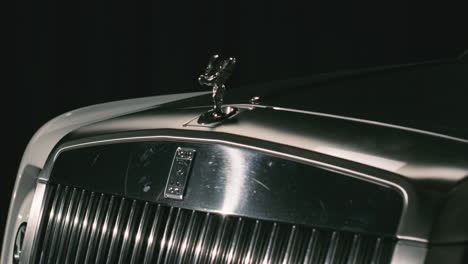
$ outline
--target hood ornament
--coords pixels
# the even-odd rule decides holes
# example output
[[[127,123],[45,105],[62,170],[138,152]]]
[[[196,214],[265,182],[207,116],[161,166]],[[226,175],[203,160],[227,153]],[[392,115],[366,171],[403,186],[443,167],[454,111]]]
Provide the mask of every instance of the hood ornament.
[[[214,123],[233,116],[237,112],[236,108],[228,106],[222,107],[223,103],[224,93],[226,89],[224,83],[230,76],[232,74],[236,59],[232,57],[223,60],[217,55],[213,55],[210,59],[208,65],[203,74],[199,76],[198,80],[200,85],[212,87],[213,91],[212,95],[214,104],[213,108],[199,117],[198,122],[200,124],[207,124]]]

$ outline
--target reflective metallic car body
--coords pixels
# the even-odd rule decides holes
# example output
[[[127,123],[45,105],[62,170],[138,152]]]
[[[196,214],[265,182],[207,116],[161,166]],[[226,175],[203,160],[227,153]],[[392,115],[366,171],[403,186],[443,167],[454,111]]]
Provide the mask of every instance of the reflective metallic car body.
[[[120,254],[120,259],[136,262],[158,259],[169,263],[189,260],[229,263],[234,257],[245,262],[258,261],[312,262],[307,240],[313,241],[315,232],[329,235],[314,260],[318,263],[371,263],[439,263],[443,260],[452,263],[463,263],[467,260],[468,242],[468,180],[468,137],[462,93],[468,86],[467,63],[458,62],[416,65],[341,75],[327,75],[282,84],[298,88],[288,90],[263,88],[228,92],[224,103],[239,110],[234,117],[215,124],[199,124],[198,118],[211,108],[210,94],[185,94],[136,100],[67,113],[45,125],[31,141],[21,164],[10,209],[2,254],[2,263],[10,263],[13,258],[16,231],[24,221],[27,225],[21,257],[23,263],[41,261],[41,254],[52,259],[68,258],[67,248],[56,247],[50,238],[64,239],[73,237],[77,229],[53,216],[54,208],[67,215],[66,207],[80,209],[78,196],[90,200],[93,193],[103,195],[95,204],[97,215],[101,204],[109,209],[102,211],[118,229],[119,209],[126,199],[133,202],[128,211],[128,232],[136,237],[131,239],[122,237],[120,248],[114,252],[104,216],[96,216],[103,229],[89,234],[91,253],[71,256],[79,260],[102,259],[105,251],[111,261]],[[182,200],[164,196],[176,151],[179,147],[196,150]],[[228,237],[234,241],[237,228],[234,221],[245,221],[260,245],[245,239],[245,249],[241,250],[226,242]],[[157,223],[161,213],[167,231],[161,232],[160,251],[154,250],[151,222]],[[376,237],[371,249],[359,259],[357,243],[362,235]],[[207,222],[199,225],[208,229],[210,220],[218,223],[212,234],[204,229],[196,231],[191,225],[203,217]],[[443,88],[437,97],[424,95],[430,85]],[[140,213],[141,222],[132,224],[133,211]],[[53,197],[70,201],[61,207],[55,204]],[[297,228],[308,234],[306,239],[295,234]],[[183,252],[187,247],[193,249],[193,256]],[[158,153],[154,159],[148,158],[147,152]],[[70,209],[80,222],[80,212]],[[280,247],[272,242],[284,240]],[[267,227],[268,235],[259,227]],[[135,238],[144,236],[143,243]]]

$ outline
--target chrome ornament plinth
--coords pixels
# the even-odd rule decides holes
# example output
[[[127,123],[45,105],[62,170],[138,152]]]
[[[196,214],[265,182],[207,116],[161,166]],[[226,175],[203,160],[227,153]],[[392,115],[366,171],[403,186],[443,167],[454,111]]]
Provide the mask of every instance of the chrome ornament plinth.
[[[223,107],[224,94],[226,89],[225,82],[231,75],[236,61],[236,59],[232,57],[224,60],[220,59],[219,55],[215,55],[211,57],[207,67],[205,70],[204,74],[200,75],[198,79],[200,85],[212,87],[213,91],[212,98],[213,96],[213,108],[200,116],[198,120],[198,124],[210,124],[222,121],[222,120],[227,119],[235,115],[238,111],[236,108],[228,106]]]
[[[223,120],[227,119],[235,115],[238,111],[238,109],[234,107],[228,106],[224,106],[219,109],[219,112],[214,109],[212,109],[204,113],[199,117],[198,122],[200,124],[210,124],[222,121]]]

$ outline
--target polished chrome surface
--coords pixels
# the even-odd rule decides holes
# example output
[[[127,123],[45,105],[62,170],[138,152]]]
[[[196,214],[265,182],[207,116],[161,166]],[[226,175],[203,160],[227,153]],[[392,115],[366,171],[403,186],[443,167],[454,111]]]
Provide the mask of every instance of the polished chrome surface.
[[[28,222],[24,240],[22,253],[20,257],[20,263],[29,263],[33,262],[32,255],[31,253],[36,249],[37,245],[36,241],[40,223],[40,219],[43,213],[45,204],[49,203],[50,197],[46,193],[46,185],[44,181],[38,180],[35,191]]]
[[[167,198],[179,200],[183,200],[186,187],[187,181],[190,175],[190,171],[192,166],[192,160],[194,159],[196,151],[195,149],[186,148],[182,148],[178,147],[173,159],[171,167],[164,192],[164,197]],[[149,185],[145,186],[145,187],[149,188]]]
[[[392,264],[422,264],[427,263],[426,258],[427,260],[428,245],[423,243],[416,243],[408,241],[398,241],[395,246],[394,252],[392,258]],[[452,262],[455,263],[463,263],[461,262]],[[451,262],[446,262],[449,263]]]
[[[196,122],[200,125],[208,125],[220,123],[220,122],[225,121],[232,118],[238,114],[240,110],[236,108],[231,106],[222,106],[221,108],[220,106],[220,111],[216,111],[212,109],[200,115],[200,116]]]
[[[184,136],[175,136],[179,133],[173,132],[173,136],[160,135],[156,132],[152,132],[151,135],[141,134],[131,136],[115,134],[112,138],[108,136],[88,138],[81,140],[70,141],[57,147],[50,157],[41,180],[48,181],[55,161],[62,152],[86,147],[126,142],[141,142],[151,140],[160,141],[169,140],[174,141],[223,144],[221,145],[233,146],[252,150],[282,158],[320,167],[341,173],[364,180],[393,187],[402,193],[404,201],[404,208],[402,218],[397,236],[402,239],[412,240],[425,242],[428,239],[424,232],[420,234],[420,217],[418,213],[413,211],[419,207],[421,202],[412,198],[417,196],[414,187],[403,179],[394,174],[383,171],[377,171],[364,166],[357,167],[352,164],[338,160],[323,159],[321,155],[316,155],[307,151],[288,150],[283,148],[281,151],[274,150],[274,146],[267,144],[262,144],[258,141],[247,141],[226,137],[218,137],[213,133],[210,138],[196,137],[188,137],[186,132]],[[411,198],[412,203],[408,203]]]
[[[404,205],[404,198],[398,191],[389,186],[373,183],[342,173],[242,148],[217,144],[174,141],[147,141],[91,146],[62,152],[55,162],[48,183],[67,185],[87,189],[95,192],[110,193],[133,199],[154,202],[176,207],[283,222],[316,226],[337,230],[395,236]],[[168,175],[175,172],[171,165],[178,148],[197,150],[195,159],[193,159],[184,199],[177,200],[163,196],[167,187]],[[175,178],[172,184],[177,184]]]
[[[212,87],[213,91],[212,95],[214,104],[213,108],[207,112],[203,113],[200,117],[198,121],[201,124],[208,124],[218,122],[222,120],[231,117],[238,111],[234,108],[230,107],[224,108],[222,107],[226,88],[224,83],[225,83],[232,73],[234,66],[236,62],[236,59],[231,57],[225,60],[220,59],[219,55],[215,55],[211,57],[207,67],[204,74],[200,75],[198,79],[200,84],[206,86]]]
[[[128,199],[114,195],[97,193],[60,185],[49,185],[47,191],[53,198],[46,206],[41,222],[43,227],[39,233],[38,254],[35,261],[45,260],[62,263],[60,252],[70,252],[72,256],[65,256],[78,262],[121,263],[390,263],[395,241],[390,238],[347,232],[341,232],[305,226],[197,211]],[[68,242],[52,244],[49,238],[59,233]],[[73,232],[82,235],[90,235],[83,239],[73,236]],[[75,250],[77,246],[81,248],[88,248],[87,253]],[[75,221],[65,221],[69,218]]]
[[[26,223],[22,223],[18,229],[17,232],[15,239],[15,242],[13,254],[13,262],[14,264],[18,264],[21,256],[24,239],[26,228]]]

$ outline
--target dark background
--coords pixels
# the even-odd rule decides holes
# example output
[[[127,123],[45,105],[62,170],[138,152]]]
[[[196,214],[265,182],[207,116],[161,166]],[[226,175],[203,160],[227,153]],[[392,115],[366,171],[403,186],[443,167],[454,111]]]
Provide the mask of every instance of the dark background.
[[[14,21],[16,25],[14,83],[11,100],[15,103],[7,115],[12,118],[7,132],[10,146],[5,161],[6,166],[0,192],[0,237],[2,237],[10,197],[21,156],[31,136],[46,121],[64,112],[87,105],[121,99],[172,93],[200,91],[196,78],[206,65],[209,56],[215,53],[236,57],[238,61],[230,86],[235,89],[243,85],[318,73],[363,67],[424,61],[455,57],[468,47],[467,35],[468,27],[467,14],[462,7],[437,4],[420,6],[392,1],[386,3],[358,4],[353,1],[347,4],[335,5],[314,1],[307,5],[284,1],[215,1],[211,2],[197,1],[138,1],[122,3],[111,1],[98,1],[91,3],[80,1],[67,1],[26,3],[17,1]]]

